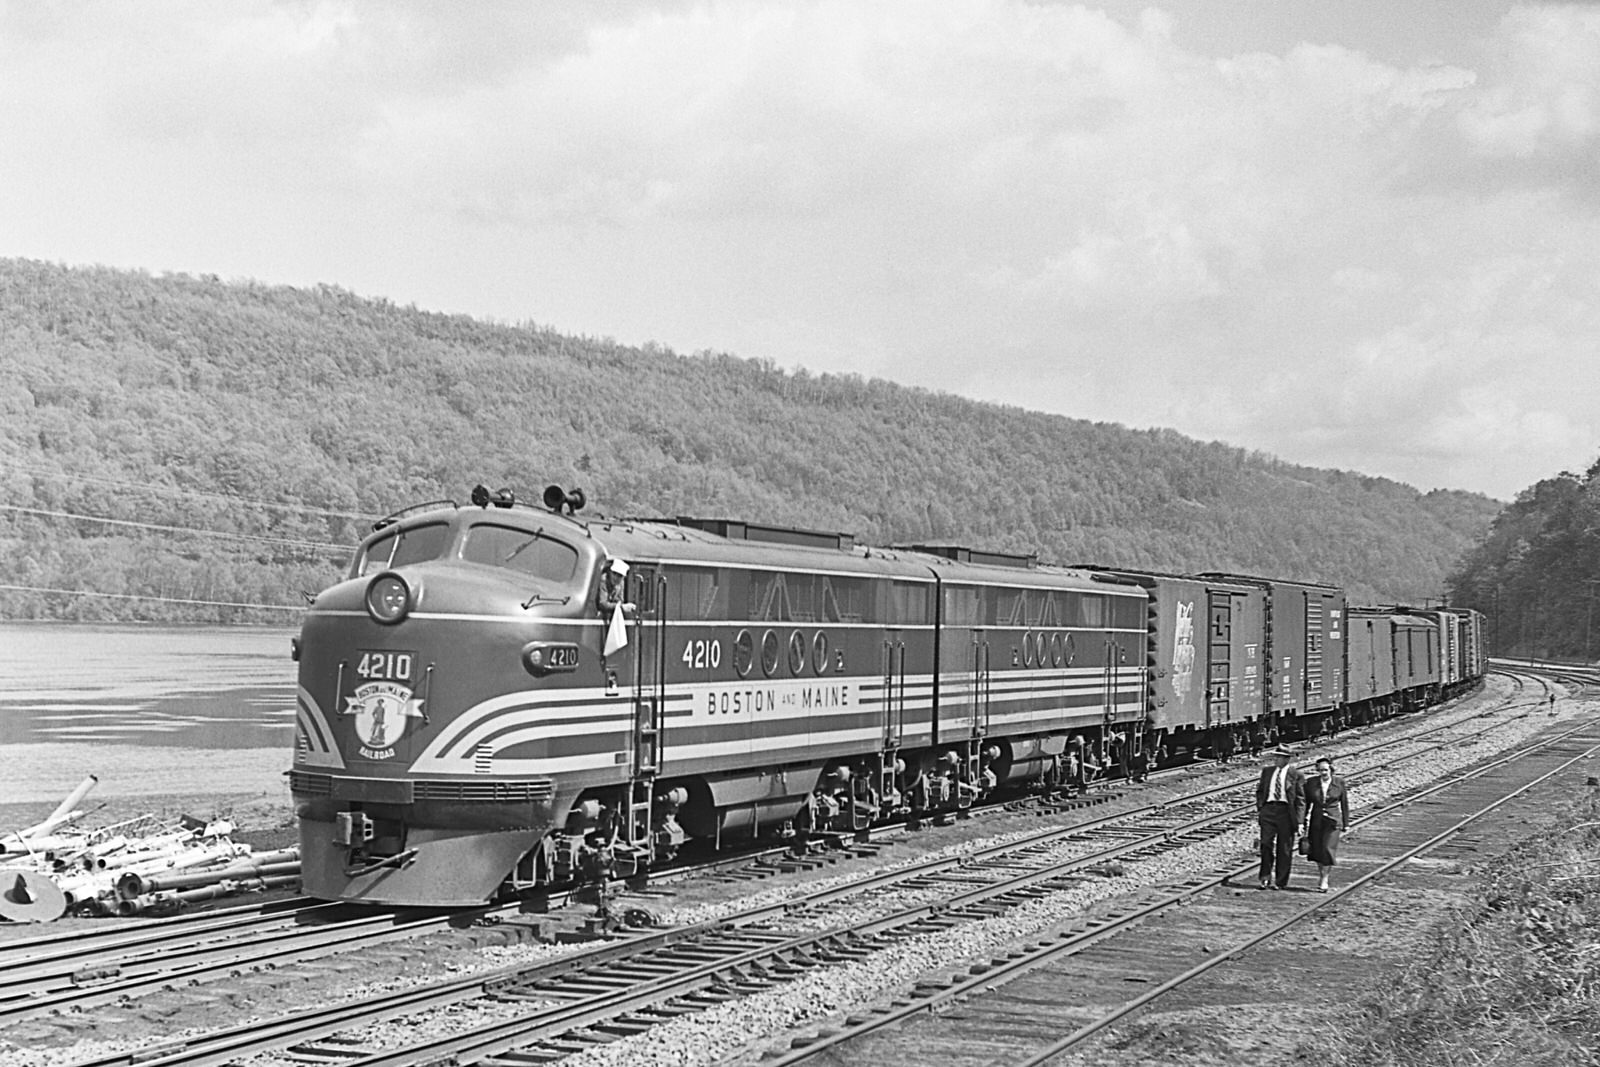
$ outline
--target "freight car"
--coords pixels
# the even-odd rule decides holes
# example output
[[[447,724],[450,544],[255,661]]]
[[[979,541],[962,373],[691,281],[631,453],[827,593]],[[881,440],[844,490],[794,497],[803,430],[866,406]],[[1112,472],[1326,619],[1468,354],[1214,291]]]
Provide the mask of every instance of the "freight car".
[[[472,905],[504,892],[643,870],[688,849],[712,850],[759,836],[854,832],[886,817],[948,817],[1004,786],[1056,786],[1087,764],[1248,739],[1260,730],[1318,733],[1346,717],[1345,596],[1332,586],[1217,574],[1189,577],[1042,564],[1034,557],[944,545],[860,546],[847,534],[715,519],[581,520],[582,493],[550,488],[541,509],[479,486],[467,507],[445,500],[384,518],[358,548],[345,579],[314,597],[293,648],[299,664],[297,739],[290,781],[300,825],[304,889],[315,897],[401,904]],[[1406,701],[1361,690],[1371,713]],[[1437,638],[1446,622],[1414,619]],[[1390,621],[1387,639],[1412,627]]]
[[[1346,705],[1350,721],[1359,724],[1431,705],[1441,699],[1442,683],[1439,630],[1426,619],[1406,613],[1403,608],[1351,608]]]

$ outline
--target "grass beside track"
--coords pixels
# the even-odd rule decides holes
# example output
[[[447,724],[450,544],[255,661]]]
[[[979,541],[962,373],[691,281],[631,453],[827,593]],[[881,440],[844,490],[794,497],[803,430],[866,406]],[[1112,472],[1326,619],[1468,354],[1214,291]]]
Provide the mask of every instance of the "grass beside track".
[[[1315,1044],[1325,1067],[1482,1067],[1489,1064],[1522,1067],[1600,1066],[1600,789],[1592,789],[1557,812],[1546,828],[1485,866],[1471,901],[1400,974],[1360,1002],[1355,1014]]]

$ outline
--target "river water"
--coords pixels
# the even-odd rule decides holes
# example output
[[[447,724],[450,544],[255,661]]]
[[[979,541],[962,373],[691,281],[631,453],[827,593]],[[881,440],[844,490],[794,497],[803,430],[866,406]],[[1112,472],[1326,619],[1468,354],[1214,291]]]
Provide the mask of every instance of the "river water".
[[[167,793],[281,793],[294,739],[296,665],[290,660],[291,629],[0,623],[0,802],[58,799],[88,772],[100,776],[99,796]]]

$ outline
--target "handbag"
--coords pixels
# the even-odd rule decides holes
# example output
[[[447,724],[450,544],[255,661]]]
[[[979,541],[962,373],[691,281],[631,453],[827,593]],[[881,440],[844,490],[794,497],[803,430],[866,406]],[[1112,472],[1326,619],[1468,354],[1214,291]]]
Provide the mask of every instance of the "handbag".
[[[1309,856],[1310,850],[1310,843],[1308,835],[1301,835],[1298,839],[1298,851],[1301,856]]]

